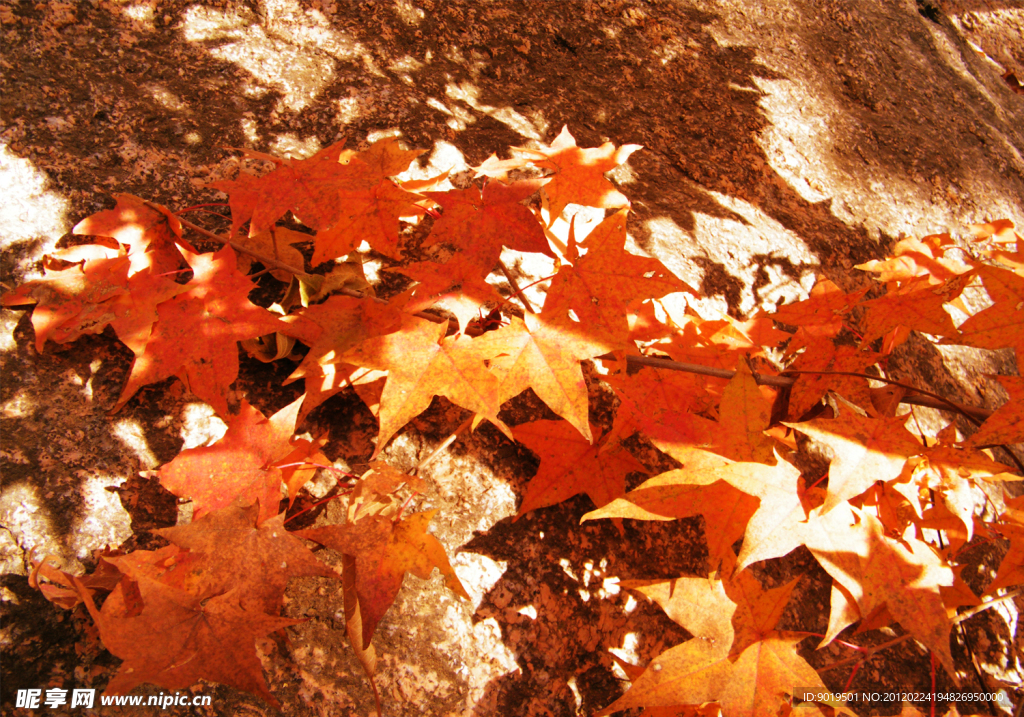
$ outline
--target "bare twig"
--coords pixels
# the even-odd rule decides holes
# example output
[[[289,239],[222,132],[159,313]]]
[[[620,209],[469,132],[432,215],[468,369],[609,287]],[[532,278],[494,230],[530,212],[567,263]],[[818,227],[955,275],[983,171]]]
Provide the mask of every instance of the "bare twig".
[[[959,624],[984,611],[998,604],[1012,600],[1018,596],[1024,594],[1024,587],[1020,587],[1006,594],[985,602],[980,605],[971,608],[960,614],[953,620],[953,624]]]
[[[854,376],[880,381],[905,388],[916,393],[903,396],[902,403],[947,410],[954,410],[970,418],[972,422],[979,423],[989,417],[992,412],[986,409],[962,405],[915,386],[879,376],[852,372],[830,371],[793,371],[789,373],[803,373]],[[674,370],[727,379],[731,379],[735,375],[734,371],[708,367],[697,364],[684,363],[656,357],[634,356],[627,356],[627,362],[637,365]],[[753,374],[758,384],[784,388],[792,387],[797,380],[788,376]],[[606,355],[599,358],[615,360],[612,356]]]
[[[865,656],[855,656],[838,661],[824,667],[817,669],[816,672],[821,673],[850,664],[861,662],[865,662],[879,652],[911,638],[911,634],[907,633],[874,647],[865,648],[866,652]]]
[[[499,267],[503,274],[509,282],[514,292],[521,302],[528,313],[537,313],[527,298],[514,277],[504,262],[499,259]]]
[[[454,432],[447,438],[428,456],[419,462],[411,472],[414,475],[418,475],[423,468],[437,457],[453,443],[465,430],[471,426],[473,418],[471,417],[458,426]]]

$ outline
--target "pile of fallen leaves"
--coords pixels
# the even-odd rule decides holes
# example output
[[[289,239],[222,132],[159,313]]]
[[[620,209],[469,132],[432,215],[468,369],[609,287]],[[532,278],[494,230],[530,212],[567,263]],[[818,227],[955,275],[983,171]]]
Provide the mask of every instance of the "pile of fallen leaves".
[[[541,459],[518,516],[585,493],[597,507],[583,519],[669,520],[701,515],[709,554],[705,574],[621,585],[656,602],[694,637],[640,667],[621,663],[633,686],[600,714],[644,706],[652,714],[747,715],[851,712],[841,701],[799,702],[828,689],[797,649],[810,633],[778,630],[776,626],[796,582],[765,590],[749,567],[805,546],[833,580],[830,619],[820,643],[898,623],[903,635],[924,645],[956,683],[950,628],[1024,584],[1024,502],[1003,489],[1022,472],[995,461],[993,447],[1024,441],[1024,380],[1000,376],[1011,400],[992,415],[886,378],[886,357],[915,331],[933,340],[989,349],[1013,348],[1024,366],[1024,246],[1009,220],[974,227],[974,242],[957,242],[946,234],[900,241],[890,257],[858,267],[878,279],[851,293],[820,279],[807,299],[744,319],[703,317],[677,295],[699,295],[656,260],[626,251],[628,201],[604,176],[639,147],[579,148],[565,129],[548,149],[513,148],[509,159],[490,158],[467,188],[433,192],[447,178],[396,181],[418,154],[388,138],[359,153],[334,145],[303,161],[245,153],[274,164],[272,171],[215,184],[230,197],[231,236],[218,236],[153,203],[129,195],[74,228],[92,240],[45,257],[42,276],[3,296],[4,306],[32,306],[37,349],[110,328],[136,355],[115,412],[146,386],[175,376],[228,422],[227,434],[212,445],[185,450],[157,472],[162,485],[194,506],[192,523],[158,531],[170,544],[160,549],[104,554],[92,575],[72,576],[43,561],[31,578],[50,600],[68,609],[84,602],[106,647],[124,662],[106,691],[123,694],[144,681],[174,691],[206,679],[248,690],[274,704],[257,656],[256,640],[297,622],[280,616],[285,590],[292,577],[317,576],[343,581],[347,636],[372,681],[375,660],[372,637],[408,570],[425,578],[436,566],[455,593],[467,597],[440,544],[427,531],[433,512],[406,514],[411,495],[424,489],[422,480],[377,460],[387,443],[439,395],[469,412],[461,432],[488,421]],[[317,405],[351,387],[379,419],[379,436],[368,472],[338,479],[345,521],[290,532],[284,512],[317,471],[339,472],[322,453],[324,437],[296,437],[296,428]],[[268,418],[230,390],[239,373],[239,343],[263,360],[298,362],[288,381],[305,380],[303,397]],[[411,237],[447,260],[396,264],[412,286],[384,298],[365,280],[359,260],[368,253],[398,261]],[[962,548],[978,536],[1010,543],[981,596],[960,579]],[[542,307],[533,307],[501,258],[503,250],[546,255],[553,266]],[[626,493],[627,474],[647,471],[626,445],[636,434],[680,464]],[[966,439],[952,422],[934,437],[925,434],[899,404],[935,406],[980,426]],[[509,426],[498,416],[503,404],[529,388],[560,418]],[[582,364],[618,398],[608,425],[592,425]],[[581,238],[573,221],[561,239],[552,228],[570,204],[605,209],[605,218]],[[793,458],[810,441],[832,452],[824,475],[802,475]],[[280,281],[280,300],[268,309],[249,302],[254,275],[268,272]],[[989,308],[972,316],[959,297],[966,287],[980,284],[992,299]],[[310,540],[343,555],[340,573],[313,555]]]

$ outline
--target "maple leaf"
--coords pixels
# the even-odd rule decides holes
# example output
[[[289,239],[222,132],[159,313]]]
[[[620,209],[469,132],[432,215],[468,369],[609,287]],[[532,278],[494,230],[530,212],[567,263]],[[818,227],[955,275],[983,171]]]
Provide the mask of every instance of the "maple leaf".
[[[855,266],[855,268],[878,274],[878,279],[886,283],[894,281],[905,282],[924,277],[931,285],[939,285],[956,276],[972,271],[972,267],[956,258],[946,256],[946,250],[960,251],[956,243],[948,234],[937,234],[923,237],[919,240],[912,238],[903,239],[896,243],[889,258],[882,260],[874,260]]]
[[[733,643],[735,635],[732,621],[738,605],[727,594],[723,581],[712,576],[681,577],[670,580],[625,580],[618,582],[621,588],[640,593],[660,606],[667,616],[694,636],[717,646],[720,651],[727,655]]]
[[[418,204],[424,200],[423,196],[401,188],[388,176],[402,172],[420,151],[403,151],[393,138],[373,146],[365,152],[353,157],[333,184],[340,200],[340,208],[336,219],[328,226],[318,228],[312,264],[316,266],[325,261],[348,254],[359,247],[365,239],[375,250],[395,259],[402,257],[399,245],[399,221],[400,217],[421,215],[426,211]]]
[[[319,468],[332,468],[332,463],[320,450],[326,445],[328,438],[326,433],[312,440],[303,438],[291,439],[292,451],[275,462],[280,467],[283,481],[287,489],[289,500],[289,508],[293,505],[296,497],[301,488],[312,479]],[[302,412],[300,408],[299,416],[301,421]],[[306,405],[304,396],[302,405]]]
[[[319,151],[309,159],[278,158],[249,150],[242,150],[245,155],[273,162],[277,167],[259,178],[243,173],[237,179],[212,182],[210,186],[228,193],[232,216],[232,237],[246,221],[250,222],[250,235],[258,235],[268,230],[289,210],[304,224],[316,230],[329,227],[336,222],[342,208],[342,198],[336,189],[347,166],[340,162],[344,142],[340,142]]]
[[[1024,495],[1006,501],[1006,508],[997,521],[992,526],[1000,535],[1009,540],[1009,548],[1001,561],[994,579],[985,590],[985,595],[996,595],[998,590],[1020,584],[1024,584]]]
[[[123,661],[118,672],[107,686],[105,694],[125,694],[141,683],[150,683],[169,691],[185,689],[203,679],[235,687],[258,695],[278,709],[280,704],[268,690],[255,645],[256,640],[270,633],[304,621],[273,616],[240,607],[238,591],[202,598],[146,577],[140,577],[136,583],[144,606],[140,614],[126,617],[112,614],[105,602],[103,611],[98,610],[91,596],[85,593],[85,603],[99,630],[104,646]]]
[[[953,574],[928,544],[907,535],[898,540],[886,536],[881,521],[844,503],[825,513],[824,508],[813,511],[804,533],[804,543],[822,566],[847,592],[856,602],[861,615],[867,616],[884,607],[905,629],[937,655],[951,676],[956,675],[949,645],[951,627],[939,587],[953,585]]]
[[[445,579],[446,585],[459,596],[469,600],[469,596],[451,567],[443,547],[426,529],[436,511],[429,511],[411,515],[398,522],[383,516],[371,516],[345,524],[297,531],[296,535],[314,541],[355,559],[355,590],[358,596],[362,626],[362,648],[368,647],[377,625],[396,597],[406,571],[425,579],[429,578],[433,568],[438,567]]]
[[[276,332],[300,338],[304,336],[310,341],[310,327],[282,321],[280,317],[249,302],[247,296],[254,284],[237,271],[233,248],[227,246],[212,254],[192,254],[186,251],[186,257],[195,274],[182,293],[156,307],[158,317],[143,351],[136,355],[128,380],[112,411],[118,411],[143,386],[177,375],[195,395],[211,404],[222,415],[228,414],[227,391],[238,375],[238,341]]]
[[[240,607],[273,615],[279,612],[289,578],[297,577],[339,577],[335,571],[319,561],[300,540],[284,529],[285,516],[282,512],[258,524],[260,507],[255,504],[246,506],[236,500],[231,506],[209,512],[187,525],[161,529],[155,532],[175,544],[190,551],[191,560],[187,563],[189,592],[199,596],[224,594],[237,588]]]
[[[760,500],[758,507],[747,523],[744,533],[743,544],[737,559],[738,565],[741,569],[755,562],[788,554],[800,544],[799,535],[792,530],[793,523],[803,521],[806,517],[799,491],[799,471],[786,461],[780,460],[773,466],[737,463],[720,473],[721,478],[737,489]]]
[[[963,525],[967,541],[973,537],[974,514],[988,499],[983,492],[974,490],[974,487],[985,482],[1020,481],[1021,477],[1010,472],[1010,468],[997,462],[981,451],[973,448],[974,441],[967,441],[962,448],[942,443],[924,449],[919,457],[914,458],[907,464],[913,467],[914,485],[936,491],[949,512],[957,516]],[[955,442],[956,432],[955,426],[951,425],[939,433],[940,440]],[[981,430],[992,421],[991,416]],[[1008,426],[1020,425],[1009,421]]]
[[[608,209],[612,209],[629,206],[629,200],[622,194],[604,177],[605,173],[626,161],[631,154],[642,147],[638,145],[623,145],[617,148],[611,142],[607,142],[600,147],[584,149],[578,147],[566,125],[549,148],[540,150],[513,148],[530,158],[535,166],[556,172],[544,188],[549,203],[551,222],[560,216],[566,205],[573,203]]]
[[[381,398],[379,437],[372,459],[376,457],[398,430],[428,407],[434,396],[444,396],[457,405],[480,414],[512,439],[512,432],[497,416],[500,405],[499,383],[483,363],[479,347],[465,336],[445,337],[447,322],[437,323],[414,317],[406,317],[400,331],[366,340],[340,357],[342,361],[389,372]]]
[[[720,408],[719,429],[716,433],[710,450],[734,460],[767,463],[774,463],[773,443],[764,432],[768,427],[771,413],[772,400],[765,397],[763,388],[758,385],[746,364],[741,362],[736,373],[725,388]]]
[[[680,455],[695,446],[706,447],[711,444],[715,422],[695,414],[710,411],[716,405],[715,396],[708,389],[708,381],[705,377],[690,373],[644,368],[634,374],[610,375],[604,379],[615,391],[619,399],[612,435],[625,438],[637,431],[642,432],[656,447],[681,461]]]
[[[597,713],[594,717],[600,717],[625,709],[642,706],[652,707],[719,702],[724,717],[750,717],[775,714],[784,703],[801,688],[811,692],[829,692],[814,669],[796,652],[796,645],[806,637],[802,634],[774,633],[764,639],[754,643],[745,649],[734,662],[715,644],[698,638],[669,649],[657,657],[623,697]],[[842,702],[829,702],[833,708],[852,715]]]
[[[194,249],[182,239],[182,230],[180,220],[164,207],[127,194],[117,194],[115,208],[96,213],[78,223],[72,230],[72,234],[110,237],[128,247],[128,253],[131,258],[131,275],[148,267],[156,274],[172,272],[178,269],[183,259],[179,247],[195,254]]]
[[[473,340],[483,355],[490,359],[490,368],[499,381],[499,400],[501,404],[530,387],[550,409],[569,422],[588,441],[594,441],[588,418],[588,391],[580,365],[580,360],[592,357],[597,349],[583,338],[554,328],[548,324],[545,316],[528,313],[521,319],[513,316],[508,325]]]
[[[5,293],[0,301],[4,306],[19,307],[35,305],[31,318],[36,338],[36,350],[41,352],[48,338],[52,338],[59,343],[76,339],[84,333],[100,333],[107,324],[87,319],[98,307],[127,291],[129,258],[121,257],[89,259],[82,264],[59,270],[44,269],[43,279],[26,282],[13,292]]]
[[[515,429],[515,439],[540,457],[540,466],[535,476],[531,479],[515,520],[533,510],[557,504],[580,493],[586,493],[596,506],[603,506],[625,493],[625,477],[632,472],[649,472],[619,443],[605,443],[600,440],[593,445],[567,422],[541,420],[519,425]]]
[[[418,282],[406,309],[412,313],[436,306],[449,310],[454,314],[462,331],[465,332],[469,324],[480,316],[483,307],[501,302],[504,298],[483,278],[490,272],[490,267],[482,271],[475,259],[469,257],[461,251],[442,264],[431,261],[411,263],[391,270],[405,275]]]
[[[313,240],[313,236],[282,227],[272,226],[268,229],[255,235],[239,237],[234,240],[237,244],[263,256],[274,259],[293,268],[292,272],[281,269],[270,270],[271,275],[280,281],[287,283],[291,281],[293,276],[304,272],[304,259],[302,253],[292,245]],[[247,273],[253,259],[242,253],[237,259],[237,267],[240,272]]]
[[[1024,278],[1011,271],[985,265],[977,265],[975,269],[993,302],[992,306],[972,316],[959,326],[959,336],[955,342],[981,348],[996,349],[1014,347],[1019,372],[1024,374],[1024,327],[1022,323],[1024,303]]]
[[[356,154],[355,158],[364,164],[380,179],[394,176],[404,172],[415,158],[423,154],[425,150],[405,150],[401,148],[398,137],[386,137],[375,142],[368,148]],[[427,180],[431,183],[437,179]]]
[[[935,287],[925,278],[918,279],[896,289],[877,299],[866,301],[861,304],[866,310],[861,325],[863,332],[862,347],[879,337],[886,337],[883,343],[883,353],[890,354],[894,347],[906,340],[911,330],[915,330],[941,336],[954,336],[958,332],[950,316],[942,307],[953,300],[961,293],[969,278],[960,277]]]
[[[974,447],[989,445],[1012,444],[1024,441],[1024,378],[1018,377],[997,376],[998,381],[1009,393],[1010,399],[986,420],[975,434],[965,441],[965,445]]]
[[[248,505],[258,498],[260,505],[259,519],[261,523],[279,512],[282,473],[272,463],[288,456],[292,449],[289,440],[294,432],[297,414],[301,403],[300,398],[268,418],[243,400],[238,414],[229,418],[226,434],[212,445],[187,449],[159,469],[160,483],[175,495],[192,498],[194,521],[212,511],[228,507],[238,498]]]
[[[587,237],[582,246],[587,249],[586,255],[580,255],[574,238],[570,236],[568,258],[573,266],[563,265],[553,280],[545,302],[544,313],[549,316],[564,315],[571,309],[578,316],[580,326],[576,331],[585,331],[589,339],[602,345],[606,352],[627,348],[629,331],[627,306],[639,297],[650,298],[681,291],[697,292],[676,277],[657,259],[639,256],[625,252],[627,211],[622,210],[605,219]]]
[[[806,375],[798,373],[789,397],[789,416],[793,419],[799,419],[829,391],[842,396],[853,404],[866,408],[871,405],[867,379],[849,376],[831,375],[827,372],[850,372],[862,373],[881,359],[883,355],[873,352],[860,350],[850,346],[836,346],[832,341],[823,341],[810,345],[786,370],[795,372],[806,371]],[[826,372],[820,374],[815,371]]]
[[[368,338],[392,333],[401,326],[403,305],[401,301],[383,303],[371,298],[360,299],[342,295],[332,295],[325,302],[307,307],[295,313],[320,327],[320,331],[309,344],[310,349],[301,363],[285,381],[285,385],[301,378],[319,373],[319,367],[340,362],[340,356]]]
[[[819,279],[811,291],[808,299],[783,306],[776,310],[772,316],[775,321],[799,327],[786,349],[787,356],[800,349],[835,337],[841,330],[844,324],[845,318],[868,290],[867,288],[847,294],[831,281],[826,279]]]
[[[908,457],[919,452],[920,444],[904,425],[909,415],[893,418],[865,418],[848,409],[833,419],[822,418],[802,423],[783,424],[829,446],[834,453],[829,468],[828,492],[822,512],[828,512],[841,503],[862,493],[877,481],[886,481],[899,476]]]
[[[731,546],[743,536],[750,518],[758,509],[759,500],[732,486],[725,478],[749,470],[776,470],[761,464],[737,464],[711,454],[694,452],[685,467],[660,474],[646,481],[628,494],[584,515],[580,522],[601,518],[627,518],[643,520],[669,520],[703,514],[705,521],[705,537],[712,566],[731,560],[733,555]]]
[[[535,215],[521,202],[533,194],[545,183],[541,180],[525,180],[509,185],[492,181],[486,182],[481,190],[475,186],[447,192],[429,192],[425,194],[443,208],[443,214],[434,224],[423,246],[428,247],[443,242],[451,244],[470,262],[488,273],[498,262],[503,246],[517,251],[541,253],[554,257],[544,232]]]

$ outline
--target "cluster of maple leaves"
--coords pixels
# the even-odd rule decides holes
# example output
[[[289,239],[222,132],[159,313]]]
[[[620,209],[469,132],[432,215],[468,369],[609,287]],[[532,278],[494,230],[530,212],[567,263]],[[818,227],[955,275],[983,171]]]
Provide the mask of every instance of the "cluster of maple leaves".
[[[186,224],[224,247],[200,254],[183,236],[182,218],[161,206],[127,195],[73,229],[93,240],[44,258],[44,276],[2,296],[3,306],[31,306],[37,348],[111,328],[136,356],[114,412],[145,386],[175,376],[228,421],[227,433],[212,445],[185,450],[157,472],[163,487],[194,504],[192,523],[158,531],[170,544],[158,550],[104,555],[92,575],[74,577],[43,561],[31,578],[48,598],[67,608],[84,602],[106,647],[124,661],[107,692],[124,693],[144,681],[173,691],[206,679],[248,690],[275,704],[257,659],[256,640],[298,622],[281,616],[285,587],[291,577],[319,576],[343,581],[348,637],[372,679],[375,661],[371,637],[409,570],[424,578],[437,566],[454,592],[467,597],[440,544],[427,531],[433,512],[405,515],[401,490],[423,491],[422,480],[377,460],[390,440],[439,395],[541,456],[517,517],[585,492],[597,507],[583,519],[668,520],[703,515],[709,559],[706,574],[665,581],[628,580],[621,585],[654,601],[694,636],[643,667],[623,664],[633,686],[600,715],[642,705],[655,714],[777,715],[782,707],[821,714],[821,704],[791,706],[794,687],[828,691],[796,647],[809,633],[776,629],[795,582],[766,591],[748,568],[805,546],[834,581],[825,645],[855,622],[864,630],[897,623],[955,676],[949,636],[960,608],[981,605],[1024,580],[1024,502],[1003,489],[1020,474],[993,459],[990,446],[1024,441],[1024,379],[1000,376],[1011,400],[964,440],[953,424],[930,438],[896,407],[923,397],[899,383],[875,389],[889,354],[915,330],[940,341],[990,349],[1012,348],[1024,366],[1024,245],[1008,220],[975,228],[983,253],[943,235],[899,241],[890,257],[860,266],[878,282],[850,294],[821,279],[807,299],[743,320],[666,312],[658,300],[675,292],[698,293],[655,260],[626,251],[628,200],[604,177],[639,146],[580,148],[565,129],[547,149],[513,148],[510,160],[493,157],[476,169],[482,183],[436,192],[445,179],[397,181],[418,154],[387,138],[358,153],[334,145],[303,161],[245,153],[273,163],[272,171],[215,184],[229,196],[232,226],[228,239]],[[350,482],[344,523],[291,532],[285,526],[281,491],[292,500],[318,470],[334,470],[322,451],[326,438],[296,438],[296,425],[320,403],[351,386],[379,419],[379,434],[368,472]],[[229,391],[239,372],[239,343],[265,360],[290,360],[297,342],[309,347],[288,380],[305,380],[304,396],[269,418]],[[422,228],[420,246],[448,259],[397,265],[413,287],[383,301],[362,278],[360,246],[399,261],[412,223]],[[503,249],[548,255],[556,264],[541,308],[531,306],[500,259]],[[984,595],[976,595],[959,577],[961,551],[977,535],[1010,543]],[[618,402],[613,422],[603,428],[590,423],[584,361],[595,361]],[[637,433],[680,464],[626,493],[626,475],[647,470],[624,443]],[[570,203],[606,209],[606,218],[583,239],[558,239],[550,228]],[[509,426],[499,417],[502,405],[529,388],[560,418]],[[250,302],[252,261],[289,285],[274,312]],[[824,476],[801,475],[791,458],[806,438],[832,450]],[[949,308],[969,314],[959,294],[980,282],[993,304],[956,326]],[[305,541],[328,546],[343,555],[340,572],[318,560]],[[522,307],[503,298],[487,277],[505,272]],[[289,214],[313,234],[278,226]],[[297,243],[312,243],[311,273]],[[947,404],[977,422],[978,413]],[[441,303],[457,323],[436,312]]]

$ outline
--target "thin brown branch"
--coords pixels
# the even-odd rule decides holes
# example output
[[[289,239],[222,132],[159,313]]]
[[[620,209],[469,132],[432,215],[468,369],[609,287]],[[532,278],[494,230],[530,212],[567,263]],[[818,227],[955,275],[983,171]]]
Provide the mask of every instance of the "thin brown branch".
[[[907,633],[874,647],[866,648],[866,654],[853,656],[830,664],[824,667],[817,669],[816,672],[821,673],[840,667],[847,665],[861,662],[865,662],[870,659],[879,652],[911,638],[911,634]]]
[[[466,429],[470,427],[473,421],[472,416],[456,428],[456,430],[450,435],[428,456],[417,464],[411,472],[414,475],[418,475],[420,470],[430,463],[454,442]]]
[[[792,370],[785,373],[794,374],[836,375],[858,377],[879,381],[915,392],[916,395],[908,396],[900,402],[917,405],[955,411],[960,413],[977,425],[979,425],[990,416],[992,412],[986,409],[962,405],[947,399],[938,394],[920,388],[913,385],[879,376],[858,372]],[[936,403],[929,402],[925,403],[920,400],[923,398],[929,398]]]
[[[258,261],[266,267],[286,271],[298,277],[308,279],[311,275],[297,270],[293,267],[277,260],[263,255],[232,240],[228,239],[195,224],[175,214],[182,225],[206,237],[225,245],[231,246],[235,251],[245,254]],[[147,206],[158,208],[151,203],[146,201]]]
[[[1010,601],[1024,593],[1024,587],[1020,587],[1006,594],[985,602],[980,605],[973,607],[958,615],[953,620],[953,625],[961,623],[982,612],[998,604]]]
[[[963,414],[974,422],[979,423],[989,417],[992,412],[986,409],[962,405],[915,386],[886,378],[863,373],[832,371],[793,371],[789,373],[823,374],[852,376],[875,380],[899,386],[915,392],[903,397],[902,403],[946,410],[953,410]],[[712,368],[700,365],[673,361],[669,359],[641,356],[627,356],[627,362],[636,365],[682,371],[730,380],[736,374],[732,370]],[[784,388],[793,386],[797,380],[790,377],[759,374],[754,373],[754,377],[758,384]],[[612,356],[606,355],[599,358],[615,360]]]
[[[527,298],[510,271],[503,261],[499,259],[499,265],[500,269],[515,293],[522,303],[525,309],[529,313],[537,313]]]

